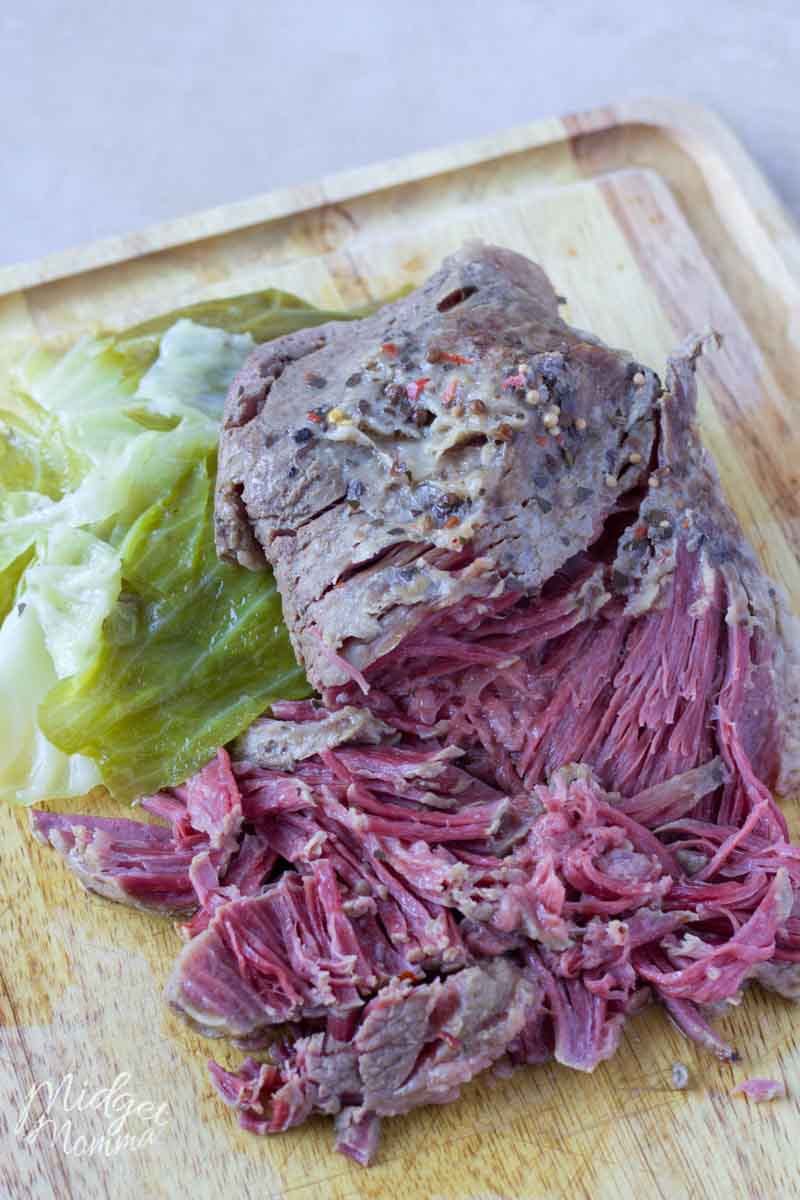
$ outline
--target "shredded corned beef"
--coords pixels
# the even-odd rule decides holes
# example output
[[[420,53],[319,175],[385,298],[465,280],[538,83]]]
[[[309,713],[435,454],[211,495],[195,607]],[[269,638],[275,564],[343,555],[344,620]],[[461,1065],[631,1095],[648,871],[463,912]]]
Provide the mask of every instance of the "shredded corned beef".
[[[782,1081],[763,1078],[752,1078],[744,1081],[732,1090],[732,1095],[742,1095],[756,1103],[762,1103],[786,1097],[786,1087]]]
[[[423,619],[399,647],[369,667],[366,704],[388,733],[378,744],[305,737],[303,726],[333,727],[333,714],[359,701],[349,686],[328,691],[326,703],[281,702],[250,746],[299,748],[290,768],[231,761],[224,750],[187,784],[143,799],[141,807],[166,824],[34,812],[33,830],[61,852],[87,889],[157,912],[192,914],[180,928],[185,941],[166,988],[168,1002],[202,1032],[253,1050],[267,1045],[277,1024],[295,1030],[262,1064],[248,1058],[238,1073],[210,1064],[214,1085],[248,1130],[277,1133],[319,1112],[335,1116],[337,1148],[365,1164],[376,1153],[380,1117],[455,1098],[462,1083],[493,1062],[499,1070],[554,1060],[587,1071],[615,1052],[627,1017],[655,998],[685,1035],[725,1061],[738,1057],[708,1019],[753,980],[796,999],[800,988],[800,848],[787,842],[783,817],[763,780],[774,778],[775,751],[753,706],[760,648],[757,631],[725,619],[736,597],[722,576],[701,571],[695,554],[679,549],[669,603],[639,618],[628,615],[603,585],[608,568],[597,553],[580,555],[565,566],[535,601],[520,595],[478,598]],[[771,1091],[757,1081],[740,1089],[755,1100]]]
[[[399,647],[369,669],[370,693],[360,701],[390,726],[423,739],[446,727],[447,740],[467,749],[470,770],[504,790],[515,792],[531,786],[568,761],[590,763],[603,784],[626,795],[655,787],[688,770],[706,766],[717,750],[728,771],[721,794],[711,787],[701,815],[738,825],[759,802],[759,818],[773,834],[786,834],[785,820],[760,778],[771,775],[773,751],[769,741],[757,743],[749,755],[744,753],[738,729],[754,697],[745,682],[758,653],[756,634],[725,622],[726,605],[733,602],[718,578],[710,596],[702,592],[707,583],[698,555],[679,547],[669,606],[639,618],[627,616],[618,600],[601,591],[599,565],[584,554],[566,566],[543,601],[505,595],[494,601],[478,599],[427,617]],[[356,703],[351,689],[339,687],[326,693],[328,704]]]
[[[35,813],[34,829],[65,854],[87,887],[107,896],[163,911],[196,906],[166,992],[170,1004],[207,1036],[225,1036],[250,1049],[266,1044],[272,1026],[294,1023],[299,1037],[274,1051],[271,1065],[247,1060],[238,1074],[210,1065],[215,1085],[249,1130],[276,1133],[318,1111],[337,1116],[337,1147],[364,1162],[377,1146],[379,1117],[456,1096],[459,1085],[491,1062],[514,1066],[555,1060],[588,1071],[615,1052],[626,1018],[655,997],[685,1034],[723,1059],[736,1056],[709,1024],[703,1007],[731,1001],[764,964],[792,964],[800,958],[800,931],[791,913],[800,889],[800,851],[779,838],[769,841],[758,803],[740,830],[686,816],[726,780],[719,758],[625,798],[605,792],[588,766],[565,766],[528,792],[506,797],[459,766],[457,752],[426,741],[386,747],[340,747],[304,761],[292,774],[229,761],[224,752],[189,785],[145,799],[142,805],[171,826]],[[382,1071],[402,1045],[409,1059],[400,1085],[368,1067],[362,1049],[381,1012],[405,1040],[375,1045]],[[514,1020],[497,1018],[485,1004],[486,971],[502,966],[514,986]],[[444,1022],[429,1019],[431,987],[443,989],[433,1009],[449,1014]],[[156,853],[173,868],[168,903]],[[472,1022],[467,1042],[448,1032],[455,1020]],[[474,1011],[486,1023],[479,1049],[473,1049]],[[237,827],[237,842],[227,858],[218,849]],[[316,721],[317,710],[294,708],[295,717]]]
[[[204,879],[226,871],[233,856],[240,858],[244,848],[240,842],[242,815],[239,791],[227,752],[221,748],[215,758],[183,786],[141,800],[145,810],[171,823],[171,832],[162,825],[150,825],[131,820],[51,813],[32,809],[30,826],[37,837],[60,851],[87,889],[132,906],[167,914],[195,911]],[[256,881],[260,885],[264,875],[262,871]],[[230,873],[239,874],[234,865]]]
[[[312,1033],[272,1048],[276,1066],[266,1067],[248,1058],[239,1073],[228,1072],[212,1061],[209,1065],[212,1079],[222,1098],[240,1112],[240,1124],[257,1133],[278,1133],[307,1119],[314,1112],[336,1116],[337,1149],[366,1164],[377,1149],[379,1116],[398,1115],[422,1104],[448,1102],[458,1097],[460,1086],[501,1057],[523,1028],[528,1014],[540,1002],[537,981],[506,959],[500,958],[466,968],[451,976],[415,986],[395,979],[366,1004],[346,1041],[329,1031]]]

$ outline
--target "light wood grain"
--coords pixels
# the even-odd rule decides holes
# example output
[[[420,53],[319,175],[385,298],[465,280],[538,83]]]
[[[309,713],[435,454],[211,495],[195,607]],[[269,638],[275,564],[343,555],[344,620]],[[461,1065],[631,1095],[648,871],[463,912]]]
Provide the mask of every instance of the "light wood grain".
[[[789,1197],[797,1194],[800,1162],[800,1012],[779,999],[754,993],[723,1026],[744,1056],[737,1067],[711,1061],[681,1039],[657,1010],[632,1021],[618,1056],[589,1077],[552,1066],[473,1084],[458,1104],[387,1122],[378,1162],[368,1173],[330,1152],[330,1129],[322,1120],[275,1140],[242,1133],[208,1086],[203,1059],[217,1047],[189,1032],[162,1005],[159,994],[178,943],[169,924],[86,897],[50,852],[31,841],[24,814],[3,810],[0,824],[0,1196],[169,1200],[173,1197],[375,1197],[508,1198]],[[567,318],[657,366],[688,331],[713,325],[724,333],[724,347],[701,367],[701,421],[730,499],[766,565],[800,602],[797,478],[800,444],[793,388],[800,377],[800,241],[775,199],[730,133],[697,109],[639,103],[539,125],[497,138],[339,177],[0,274],[0,367],[30,336],[73,336],[83,328],[134,321],[188,301],[276,284],[327,305],[360,301],[420,279],[468,236],[480,236],[521,250],[541,260],[568,301]],[[24,1146],[12,1129],[30,1086],[72,1070],[94,1090],[125,1070],[139,1097],[169,1104],[169,1121],[152,1147],[114,1157],[75,1159],[46,1141]],[[729,1095],[735,1082],[753,1073],[784,1078],[790,1098],[758,1108]],[[690,1066],[691,1087],[682,1093],[670,1087],[670,1065],[679,1060]],[[97,1114],[77,1114],[74,1131],[90,1135],[103,1129]]]

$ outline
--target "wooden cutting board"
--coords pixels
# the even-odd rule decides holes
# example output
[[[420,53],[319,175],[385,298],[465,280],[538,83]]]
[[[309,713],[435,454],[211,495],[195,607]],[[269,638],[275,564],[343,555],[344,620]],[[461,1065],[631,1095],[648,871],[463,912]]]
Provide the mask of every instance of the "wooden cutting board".
[[[789,1197],[800,1187],[800,1009],[755,990],[722,1028],[743,1054],[739,1065],[719,1065],[682,1040],[658,1010],[631,1021],[617,1057],[588,1077],[553,1065],[472,1084],[457,1104],[386,1122],[377,1164],[367,1171],[332,1153],[330,1127],[321,1120],[277,1139],[243,1133],[210,1088],[203,1061],[217,1047],[190,1032],[163,1006],[159,995],[179,943],[170,923],[87,897],[52,854],[32,841],[24,814],[4,809],[0,822],[0,1196],[18,1200],[34,1197],[195,1198],[469,1198]],[[258,198],[0,273],[0,366],[30,336],[72,335],[93,324],[127,324],[195,300],[275,285],[327,306],[357,303],[420,280],[466,238],[478,236],[522,251],[541,261],[569,302],[566,318],[658,367],[686,333],[712,325],[724,334],[723,348],[701,364],[701,420],[729,497],[765,564],[800,603],[798,480],[800,428],[794,394],[800,382],[800,239],[783,210],[732,134],[707,112],[672,103],[640,102],[535,124],[501,136],[381,165]],[[153,1142],[109,1156],[77,1153],[109,1129],[102,1111],[64,1111],[122,1074],[137,1100],[166,1105]],[[60,1128],[58,1145],[46,1129],[29,1145],[14,1130],[33,1088],[46,1082],[63,1087],[49,1114]],[[783,1078],[789,1098],[759,1108],[729,1094],[736,1082],[752,1074]],[[680,1092],[670,1082],[673,1062],[687,1064],[691,1085]],[[42,1087],[30,1104],[29,1129],[47,1098]],[[73,1127],[65,1149],[62,1123],[70,1115]],[[128,1131],[141,1136],[147,1126],[132,1120]]]

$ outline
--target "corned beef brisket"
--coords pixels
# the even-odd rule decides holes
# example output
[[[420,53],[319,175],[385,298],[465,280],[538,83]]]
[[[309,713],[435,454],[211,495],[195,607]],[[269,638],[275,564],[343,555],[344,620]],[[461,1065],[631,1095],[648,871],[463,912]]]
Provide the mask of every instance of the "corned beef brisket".
[[[696,338],[670,359],[663,388],[654,372],[560,320],[555,292],[540,268],[510,251],[473,244],[451,258],[422,288],[364,321],[304,331],[256,349],[230,389],[221,441],[217,497],[218,551],[252,569],[274,568],[294,646],[320,699],[278,704],[191,781],[141,801],[162,824],[34,812],[33,830],[60,851],[86,887],[112,899],[183,917],[184,943],[165,991],[170,1004],[202,1032],[269,1055],[229,1072],[211,1063],[213,1084],[249,1130],[277,1133],[319,1112],[335,1116],[337,1148],[366,1164],[376,1151],[380,1118],[451,1099],[480,1070],[555,1060],[585,1071],[615,1052],[626,1016],[657,999],[689,1037],[724,1059],[736,1054],[708,1022],[752,980],[794,999],[800,994],[800,859],[772,793],[792,790],[798,779],[798,642],[793,619],[744,539],[694,427]]]

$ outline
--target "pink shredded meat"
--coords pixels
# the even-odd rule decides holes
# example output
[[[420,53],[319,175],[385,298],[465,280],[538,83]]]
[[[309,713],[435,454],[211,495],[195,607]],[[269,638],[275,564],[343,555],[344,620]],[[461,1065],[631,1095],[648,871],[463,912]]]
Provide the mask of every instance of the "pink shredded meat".
[[[732,1094],[735,1095],[740,1094],[757,1103],[768,1102],[786,1096],[786,1087],[782,1081],[763,1078],[752,1078],[744,1081],[734,1088]]]
[[[190,912],[196,907],[197,901],[189,875],[191,864],[200,844],[207,843],[203,835],[195,835],[194,844],[188,838],[184,845],[177,845],[169,829],[132,820],[55,813],[33,810],[31,814],[31,828],[36,838],[59,851],[87,890],[136,907],[167,913]]]
[[[462,969],[453,976],[415,985],[393,980],[363,1008],[346,1041],[327,1031],[310,1034],[272,1049],[276,1065],[267,1067],[248,1058],[239,1072],[228,1072],[212,1061],[208,1064],[215,1087],[226,1103],[239,1110],[242,1126],[258,1133],[276,1133],[303,1122],[314,1112],[336,1115],[337,1148],[366,1163],[377,1148],[379,1116],[397,1115],[425,1103],[447,1103],[457,1098],[461,1086],[501,1057],[540,1005],[541,995],[536,978],[504,958]]]
[[[493,1057],[513,1066],[555,1060],[588,1071],[615,1052],[626,1018],[656,995],[682,1031],[724,1060],[737,1056],[708,1023],[703,1007],[731,999],[765,965],[795,961],[800,943],[790,917],[800,888],[800,852],[789,844],[686,816],[725,778],[718,758],[628,798],[606,794],[588,767],[565,767],[526,794],[506,798],[459,768],[454,752],[416,747],[341,747],[305,761],[292,774],[221,761],[219,805],[208,800],[201,812],[216,811],[215,829],[230,825],[230,812],[242,814],[239,847],[221,873],[209,829],[192,828],[194,784],[143,801],[172,826],[35,813],[34,828],[64,853],[86,883],[86,849],[76,858],[75,844],[101,842],[104,858],[91,857],[93,889],[140,903],[150,880],[152,908],[196,908],[166,991],[170,1004],[203,1033],[255,1049],[265,1044],[274,1025],[322,1028],[285,1047],[273,1065],[246,1063],[239,1075],[212,1066],[215,1084],[249,1130],[275,1132],[320,1111],[336,1115],[338,1148],[364,1162],[377,1146],[379,1116],[405,1110],[362,1090],[319,1092],[319,1071],[352,1072],[357,1036],[377,1002],[387,1010],[416,996],[425,1005],[430,971],[461,984],[479,964],[510,963],[530,992],[514,1027]],[[168,854],[180,865],[181,904],[167,904],[151,856]],[[418,1103],[447,1099],[429,1085],[405,1090]],[[698,848],[705,870],[688,873],[683,864],[689,847]],[[457,811],[447,807],[454,795],[464,801]],[[210,772],[198,782],[205,795]]]

